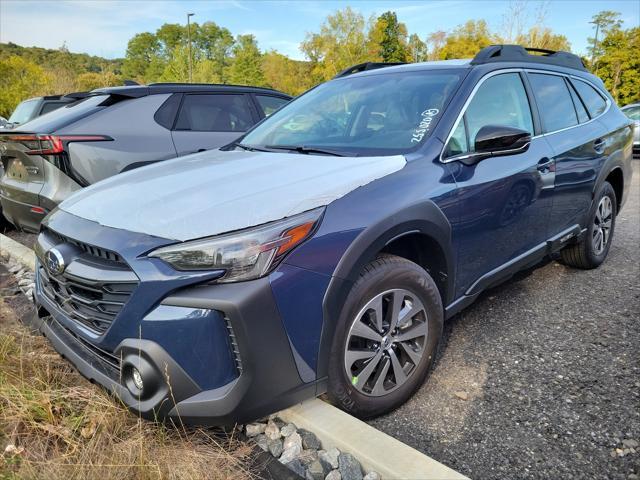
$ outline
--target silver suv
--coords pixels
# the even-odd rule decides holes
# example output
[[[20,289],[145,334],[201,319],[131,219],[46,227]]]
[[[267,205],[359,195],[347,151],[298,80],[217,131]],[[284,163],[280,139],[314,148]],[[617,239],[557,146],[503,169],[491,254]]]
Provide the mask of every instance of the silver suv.
[[[127,86],[95,90],[84,98],[24,124],[12,130],[0,131],[0,156],[4,169],[0,182],[0,200],[3,215],[19,229],[36,232],[43,217],[73,192],[118,173],[163,160],[220,147],[234,140],[255,124],[289,101],[291,97],[283,93],[264,88],[226,85],[154,84],[147,86]]]

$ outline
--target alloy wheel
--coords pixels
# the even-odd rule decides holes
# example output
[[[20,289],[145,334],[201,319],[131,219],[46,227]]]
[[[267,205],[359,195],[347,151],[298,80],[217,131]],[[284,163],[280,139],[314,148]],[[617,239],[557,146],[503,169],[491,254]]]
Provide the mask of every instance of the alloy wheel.
[[[610,197],[605,195],[601,198],[597,208],[594,220],[594,226],[592,234],[593,245],[594,251],[596,255],[601,255],[607,246],[610,238],[613,216],[613,212],[612,203]]]
[[[424,354],[428,333],[428,327],[426,309],[416,295],[406,289],[394,289],[378,294],[363,307],[354,319],[347,336],[344,358],[344,365],[347,375],[355,389],[368,396],[380,396],[388,394],[403,385],[416,370]]]

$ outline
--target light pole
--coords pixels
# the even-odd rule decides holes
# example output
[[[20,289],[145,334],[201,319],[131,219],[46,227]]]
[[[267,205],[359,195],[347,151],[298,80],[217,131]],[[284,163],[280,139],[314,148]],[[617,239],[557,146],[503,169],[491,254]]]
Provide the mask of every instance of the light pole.
[[[600,25],[600,20],[595,20],[597,21],[588,22],[595,25],[596,26],[596,30],[594,40],[594,44],[592,52],[591,64],[591,68],[594,69],[595,66],[595,73],[597,76],[597,65],[593,62],[595,62],[597,48],[598,46],[598,37]]]
[[[190,27],[190,17],[194,16],[194,13],[187,13],[188,35],[188,47],[189,63],[188,61],[189,69],[189,83],[192,83],[192,48],[191,44]]]

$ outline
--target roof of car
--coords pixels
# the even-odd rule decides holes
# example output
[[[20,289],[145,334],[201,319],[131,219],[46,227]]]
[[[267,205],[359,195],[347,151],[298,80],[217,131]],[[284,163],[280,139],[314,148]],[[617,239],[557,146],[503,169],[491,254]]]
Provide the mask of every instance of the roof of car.
[[[133,97],[139,97],[153,94],[172,93],[215,92],[261,93],[275,94],[285,97],[290,98],[290,96],[282,92],[272,89],[264,87],[235,85],[217,84],[170,83],[154,83],[147,85],[132,85],[113,87],[100,88],[92,91],[92,93],[100,93],[121,95]]]

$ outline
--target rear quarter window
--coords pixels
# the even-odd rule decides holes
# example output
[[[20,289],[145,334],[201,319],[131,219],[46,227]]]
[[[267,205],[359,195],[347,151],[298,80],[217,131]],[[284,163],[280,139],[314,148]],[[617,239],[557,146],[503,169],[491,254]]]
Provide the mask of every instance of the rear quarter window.
[[[256,98],[266,117],[267,117],[277,110],[285,104],[289,102],[289,100],[284,98],[266,95],[256,95]]]
[[[573,79],[572,81],[590,114],[592,118],[597,116],[604,112],[606,108],[606,101],[592,86],[582,81]]]

